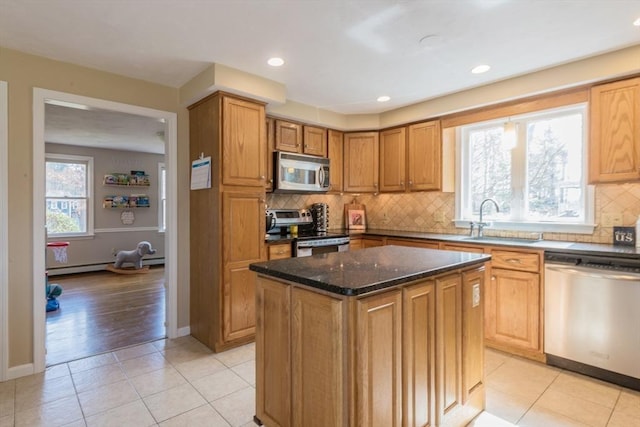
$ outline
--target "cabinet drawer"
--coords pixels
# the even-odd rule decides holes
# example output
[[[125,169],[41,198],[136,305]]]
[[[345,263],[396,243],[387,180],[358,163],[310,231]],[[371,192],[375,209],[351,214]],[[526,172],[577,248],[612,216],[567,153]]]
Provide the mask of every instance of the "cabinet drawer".
[[[540,268],[540,255],[537,253],[530,253],[499,250],[491,250],[492,259],[491,262],[492,267],[497,268],[535,272],[539,272]]]
[[[291,249],[291,244],[277,244],[275,245],[269,245],[268,248],[269,256],[269,260],[273,260],[286,258],[290,258],[292,254]]]

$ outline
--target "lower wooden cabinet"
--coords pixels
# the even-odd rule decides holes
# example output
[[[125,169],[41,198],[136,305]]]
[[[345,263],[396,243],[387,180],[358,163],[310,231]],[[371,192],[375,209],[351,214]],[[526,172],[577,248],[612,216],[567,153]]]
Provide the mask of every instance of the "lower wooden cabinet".
[[[408,284],[404,287],[361,298],[320,293],[259,275],[257,283],[256,386],[256,416],[267,426],[463,426],[484,409],[484,387],[482,311],[484,278],[484,268],[474,268]]]
[[[431,249],[439,249],[439,243],[435,242],[421,241],[415,240],[411,240],[396,238],[386,238],[386,245],[406,246],[413,247],[419,247]]]
[[[285,243],[283,244],[274,244],[268,245],[268,259],[273,260],[289,258],[292,256],[292,247],[291,243]]]

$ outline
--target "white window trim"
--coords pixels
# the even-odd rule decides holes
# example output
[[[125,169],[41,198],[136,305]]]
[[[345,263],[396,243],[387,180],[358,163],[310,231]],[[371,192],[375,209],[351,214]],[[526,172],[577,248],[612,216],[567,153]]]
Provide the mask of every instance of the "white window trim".
[[[55,153],[45,153],[45,163],[49,160],[67,160],[87,163],[87,228],[86,232],[72,233],[56,233],[54,234],[48,233],[48,236],[52,238],[74,238],[72,237],[84,238],[94,236],[94,201],[93,197],[94,169],[94,157]],[[45,189],[45,201],[46,199],[46,191]]]
[[[166,198],[163,199],[162,195],[164,191],[165,197],[166,195],[166,179],[165,180],[165,186],[162,181],[162,176],[163,170],[165,173],[165,178],[166,178],[166,171],[166,167],[164,162],[159,162],[158,165],[158,232],[163,233],[165,232],[165,228],[162,224],[166,224],[165,212],[166,206]]]
[[[593,185],[585,185],[585,219],[581,223],[533,221],[519,221],[515,220],[505,221],[491,221],[491,228],[498,230],[533,232],[549,232],[562,233],[593,234],[595,227],[595,191]],[[492,123],[505,122],[509,120],[516,121],[520,118],[527,118],[539,114],[541,118],[546,115],[584,105],[586,109],[586,103],[568,105],[536,112],[531,112],[517,116],[494,119],[465,126],[456,127],[456,151],[455,208],[455,218],[453,222],[457,228],[469,228],[471,222],[477,218],[469,218],[462,212],[463,182],[467,182],[468,167],[464,164],[467,160],[467,151],[463,145],[462,127]],[[587,110],[583,115],[583,173],[588,174],[588,131],[589,127]]]

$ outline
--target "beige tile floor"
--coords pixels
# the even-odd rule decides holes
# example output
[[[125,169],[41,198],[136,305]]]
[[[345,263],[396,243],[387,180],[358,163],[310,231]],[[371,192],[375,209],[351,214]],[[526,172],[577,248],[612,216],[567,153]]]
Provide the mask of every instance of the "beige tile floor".
[[[173,340],[162,340],[51,367],[43,373],[0,383],[0,427],[17,426],[136,426],[205,426],[209,427],[254,426],[252,421],[255,405],[255,345],[251,344],[216,355],[190,336]],[[541,426],[564,426],[625,427],[640,426],[640,393],[558,369],[490,350],[486,350],[487,410],[471,424],[476,427]]]

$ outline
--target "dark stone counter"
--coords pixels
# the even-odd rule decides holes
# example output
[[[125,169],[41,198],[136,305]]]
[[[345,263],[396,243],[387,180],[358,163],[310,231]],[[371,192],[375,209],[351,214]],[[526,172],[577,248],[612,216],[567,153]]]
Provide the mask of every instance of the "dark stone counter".
[[[400,285],[412,281],[425,278],[460,268],[483,263],[490,260],[490,255],[464,252],[447,251],[395,246],[384,246],[354,251],[317,255],[308,257],[284,259],[250,264],[250,270],[269,276],[287,280],[341,295],[362,295],[367,293]]]

